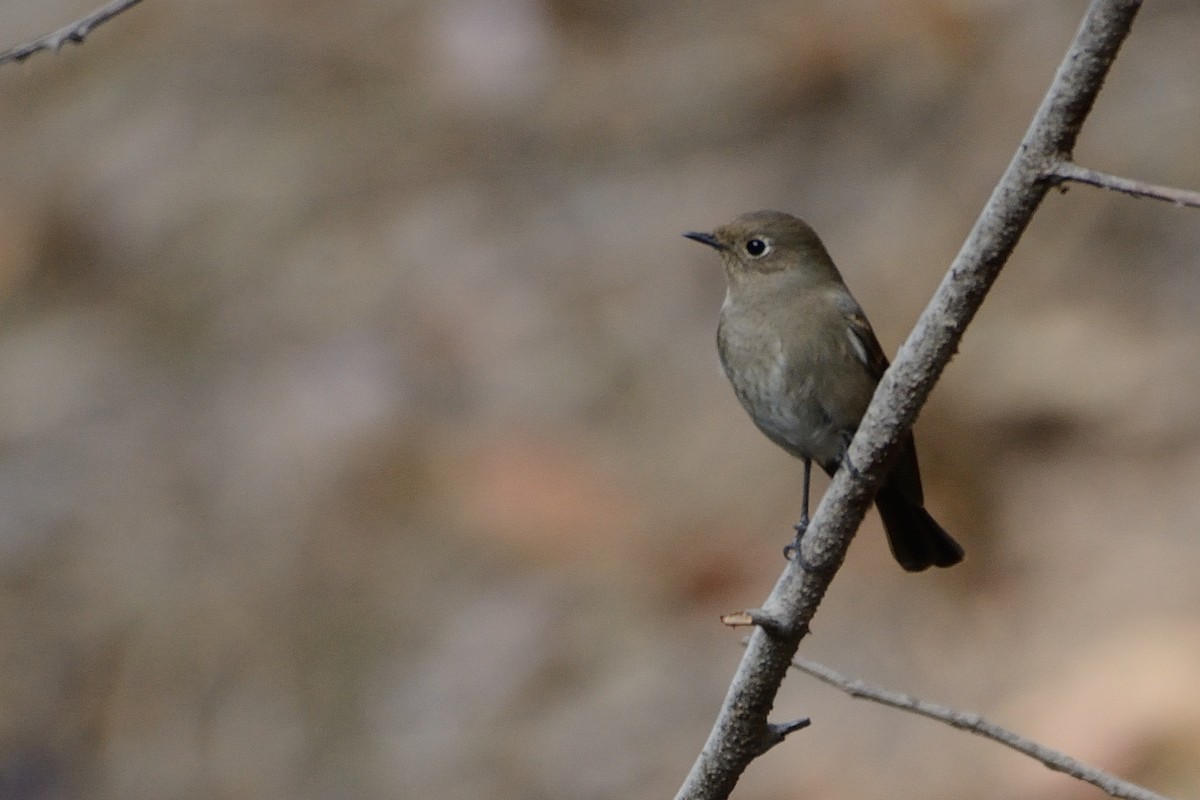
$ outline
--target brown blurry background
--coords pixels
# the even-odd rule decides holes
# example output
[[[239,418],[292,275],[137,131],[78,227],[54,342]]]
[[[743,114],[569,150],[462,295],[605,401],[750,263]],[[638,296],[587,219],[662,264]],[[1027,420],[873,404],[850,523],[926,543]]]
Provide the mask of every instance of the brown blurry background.
[[[891,353],[914,322],[1014,149],[1086,5],[1012,0],[653,2],[646,0],[445,0],[318,2],[145,2],[69,49],[0,68],[0,798],[498,798],[662,798],[673,794],[701,744],[742,651],[717,615],[760,603],[778,574],[799,501],[800,466],[755,432],[717,369],[713,333],[724,282],[714,256],[678,235],[763,206],[798,212],[818,228]],[[967,545],[969,562],[955,570],[907,576],[892,562],[872,513],[801,652],[862,677],[970,710],[1181,799],[1200,795],[1200,213],[1080,187],[1048,198],[917,425],[930,508]],[[750,768],[739,798],[1087,798],[1099,793],[965,733],[858,702],[796,674],[786,683],[775,713],[815,723]],[[1200,13],[1188,0],[1159,0],[1144,9],[1080,143],[1083,164],[1160,182],[1200,188]],[[88,12],[98,0],[6,0],[2,43],[15,45]]]

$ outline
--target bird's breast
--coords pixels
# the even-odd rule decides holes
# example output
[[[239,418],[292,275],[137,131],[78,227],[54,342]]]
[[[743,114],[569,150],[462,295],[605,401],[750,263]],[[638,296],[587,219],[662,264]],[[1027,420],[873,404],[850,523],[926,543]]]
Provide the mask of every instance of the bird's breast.
[[[727,305],[718,329],[718,348],[723,368],[741,404],[757,426],[768,438],[795,456],[813,458],[822,463],[839,460],[844,442],[840,426],[834,423],[820,401],[817,360],[807,357],[805,348],[794,343],[785,344],[780,330],[754,319],[754,315],[739,314]]]

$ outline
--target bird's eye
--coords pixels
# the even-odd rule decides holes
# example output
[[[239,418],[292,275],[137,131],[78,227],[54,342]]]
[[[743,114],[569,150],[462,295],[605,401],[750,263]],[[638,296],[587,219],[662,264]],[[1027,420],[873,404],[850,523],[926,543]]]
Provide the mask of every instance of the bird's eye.
[[[758,238],[753,238],[746,242],[745,246],[745,250],[748,255],[755,258],[760,257],[769,251],[770,248],[768,243],[762,239]]]

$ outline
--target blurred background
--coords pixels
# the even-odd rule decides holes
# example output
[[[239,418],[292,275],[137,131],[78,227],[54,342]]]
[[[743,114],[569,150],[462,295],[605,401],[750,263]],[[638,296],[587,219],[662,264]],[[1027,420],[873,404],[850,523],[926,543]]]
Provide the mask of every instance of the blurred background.
[[[0,799],[70,798],[659,798],[672,796],[704,740],[742,649],[717,615],[760,603],[776,579],[799,507],[800,466],[756,433],[719,372],[713,338],[724,281],[713,254],[679,236],[760,207],[797,212],[820,231],[890,353],[895,351],[932,293],[1020,138],[1085,10],[1083,0],[748,0],[445,0],[306,2],[145,2],[69,48],[0,70]],[[868,680],[973,711],[1177,798],[1200,798],[1200,212],[1079,187],[1049,196],[917,424],[930,510],[967,546],[968,562],[955,569],[907,576],[890,559],[875,513],[868,517],[801,653]],[[1088,798],[1100,793],[969,734],[857,701],[795,674],[780,694],[777,717],[811,716],[815,724],[750,767],[738,798]],[[1082,164],[1157,182],[1200,188],[1200,11],[1189,0],[1159,0],[1143,10],[1079,145]],[[4,0],[3,47],[37,37],[93,9],[99,0]]]

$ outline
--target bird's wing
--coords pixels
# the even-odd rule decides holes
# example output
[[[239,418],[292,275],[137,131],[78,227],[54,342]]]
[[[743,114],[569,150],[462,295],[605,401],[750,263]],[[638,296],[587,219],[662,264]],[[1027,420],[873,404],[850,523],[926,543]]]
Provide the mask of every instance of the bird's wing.
[[[871,327],[860,308],[846,310],[847,331],[856,354],[878,382],[889,363]],[[902,436],[894,460],[889,483],[910,502],[918,506],[923,505],[923,492],[913,436],[910,430]]]
[[[889,362],[874,332],[862,311],[858,307],[846,310],[844,317],[847,326],[846,331],[856,355],[867,368],[875,380],[879,380],[888,366]]]

